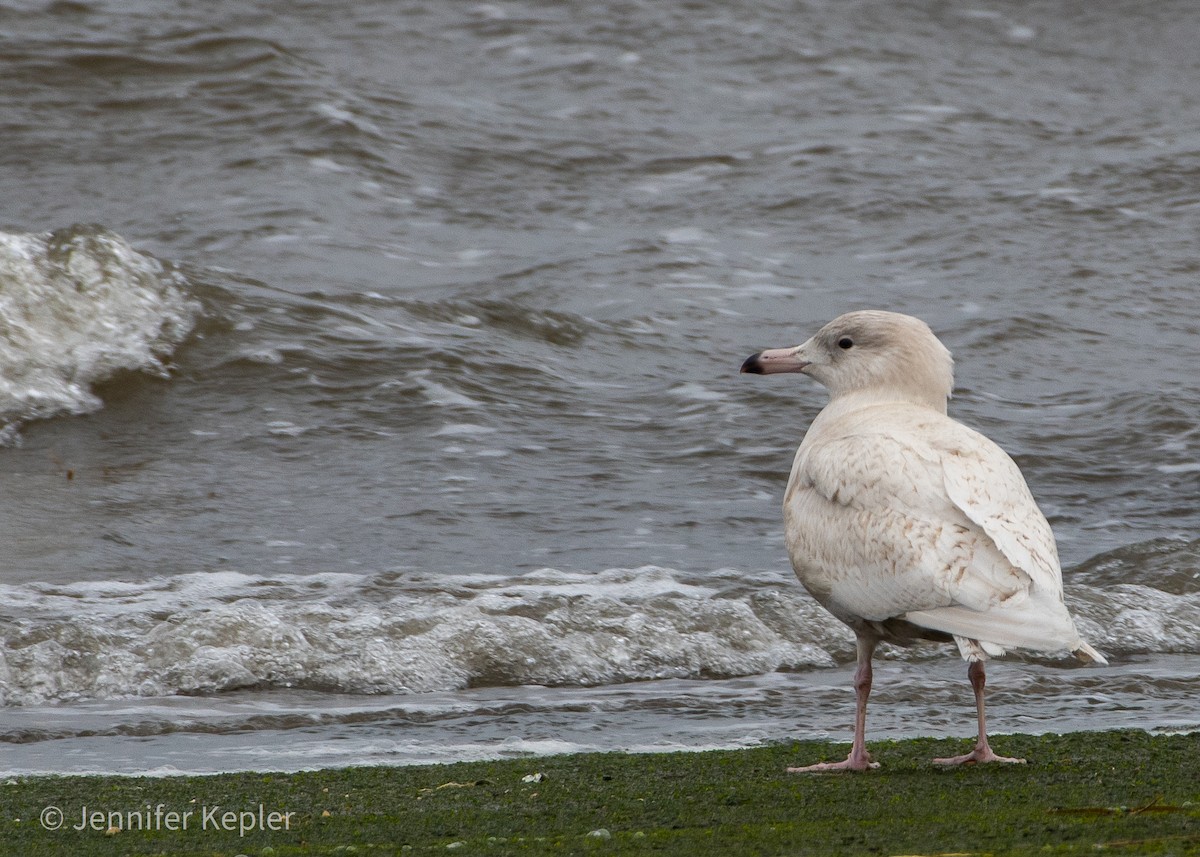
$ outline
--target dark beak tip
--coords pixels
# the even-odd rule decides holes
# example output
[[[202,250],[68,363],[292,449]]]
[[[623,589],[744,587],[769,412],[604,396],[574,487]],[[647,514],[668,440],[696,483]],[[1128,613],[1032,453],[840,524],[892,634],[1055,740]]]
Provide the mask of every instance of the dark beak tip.
[[[745,360],[741,366],[740,373],[763,374],[763,369],[760,359],[760,355],[756,353]]]

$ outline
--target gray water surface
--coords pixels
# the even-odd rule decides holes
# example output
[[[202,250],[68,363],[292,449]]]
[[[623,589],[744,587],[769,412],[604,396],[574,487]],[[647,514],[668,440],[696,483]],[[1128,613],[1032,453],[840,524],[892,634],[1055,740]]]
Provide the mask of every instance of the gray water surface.
[[[413,761],[544,750],[724,746],[850,731],[849,638],[790,578],[778,507],[792,453],[825,394],[805,379],[738,376],[741,359],[762,347],[796,344],[843,310],[878,306],[924,317],[956,356],[954,414],[1012,452],[1057,533],[1070,606],[1111,669],[1018,659],[993,670],[996,730],[1198,727],[1200,387],[1200,52],[1200,9],[1189,3],[543,3],[216,3],[11,3],[0,8],[0,229],[0,373],[3,578],[0,582],[0,735],[12,770],[198,770]],[[872,735],[970,734],[969,688],[950,649],[890,654],[900,677],[872,708]],[[299,735],[332,751],[287,758]]]

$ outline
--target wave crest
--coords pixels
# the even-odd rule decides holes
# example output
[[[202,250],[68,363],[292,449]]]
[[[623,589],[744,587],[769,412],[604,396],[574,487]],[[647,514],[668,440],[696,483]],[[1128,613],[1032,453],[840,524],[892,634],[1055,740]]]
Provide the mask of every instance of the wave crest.
[[[669,569],[651,566],[589,573],[547,569],[513,577],[478,575],[362,575],[342,573],[260,576],[231,572],[198,573],[141,582],[0,585],[0,704],[14,706],[69,700],[214,693],[245,688],[291,688],[358,694],[399,694],[514,685],[594,686],[653,679],[733,677],[829,666],[854,659],[853,635],[783,573],[752,575],[727,569],[694,578]],[[1084,636],[1108,655],[1156,652],[1200,653],[1200,594],[1172,594],[1150,586],[1126,583],[1114,586],[1070,585],[1067,598]],[[884,658],[909,660],[956,656],[950,646],[883,650]]]
[[[102,404],[91,387],[124,369],[166,375],[168,356],[192,329],[201,306],[187,294],[184,276],[153,257],[133,249],[122,237],[100,226],[75,226],[46,233],[0,233],[0,423],[8,423],[10,440],[15,425],[28,420],[94,411]]]

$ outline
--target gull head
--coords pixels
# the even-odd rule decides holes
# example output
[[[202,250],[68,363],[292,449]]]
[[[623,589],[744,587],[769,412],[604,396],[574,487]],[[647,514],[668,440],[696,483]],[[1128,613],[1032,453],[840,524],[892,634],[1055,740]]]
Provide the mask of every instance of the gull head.
[[[828,388],[832,399],[854,394],[865,394],[885,400],[904,401],[930,406],[944,412],[953,384],[953,362],[950,353],[922,320],[911,316],[885,311],[868,310],[847,313],[826,324],[810,339],[797,347],[768,349],[752,356],[743,363],[740,371],[755,374],[800,373],[810,376]]]

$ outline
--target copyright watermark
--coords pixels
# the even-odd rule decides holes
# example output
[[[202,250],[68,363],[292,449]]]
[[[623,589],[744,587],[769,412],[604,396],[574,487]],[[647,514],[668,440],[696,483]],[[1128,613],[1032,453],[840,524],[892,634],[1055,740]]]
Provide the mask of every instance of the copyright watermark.
[[[56,805],[47,806],[41,810],[39,818],[41,826],[48,831],[72,830],[111,833],[128,831],[181,832],[191,831],[237,833],[240,838],[251,833],[289,831],[297,812],[269,809],[261,802],[256,807],[233,809],[220,805],[203,805],[181,810],[173,809],[165,804],[148,805],[135,809],[106,809],[83,805],[69,808],[69,812]]]

